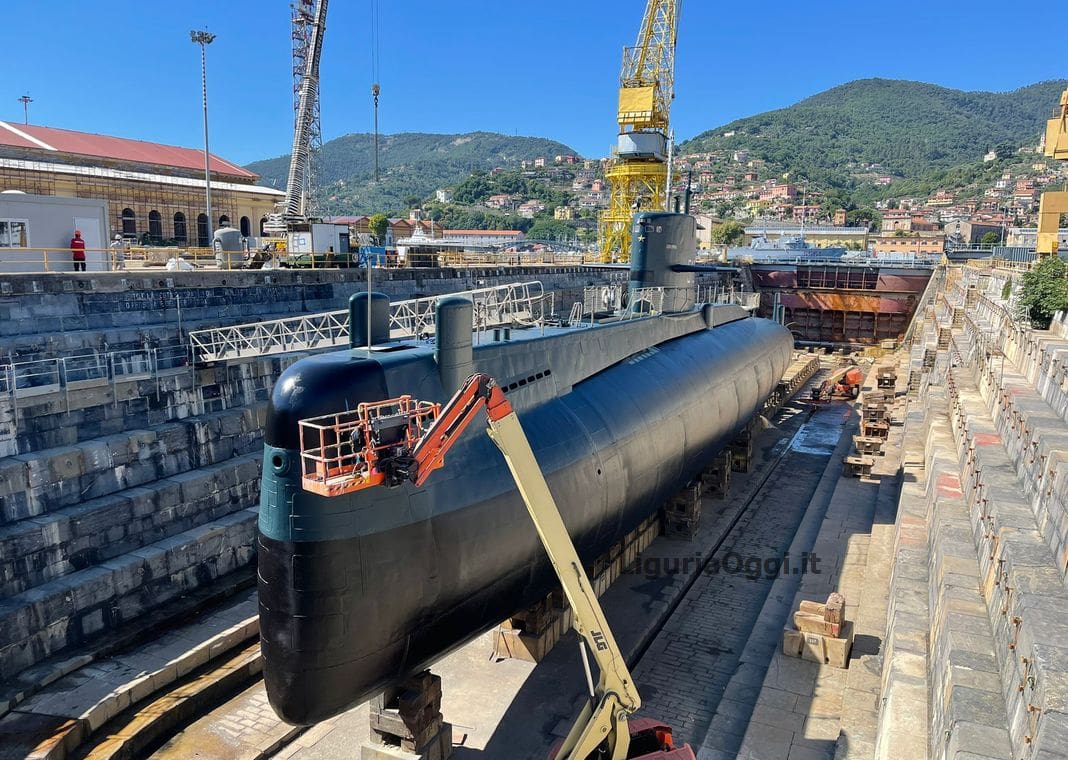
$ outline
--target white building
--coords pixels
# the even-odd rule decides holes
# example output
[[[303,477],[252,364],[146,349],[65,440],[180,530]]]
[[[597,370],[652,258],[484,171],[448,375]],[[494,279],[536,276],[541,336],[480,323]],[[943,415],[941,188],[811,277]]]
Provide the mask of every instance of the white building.
[[[103,271],[112,269],[108,247],[111,235],[108,223],[108,209],[106,200],[35,195],[9,191],[0,193],[0,272],[73,271],[73,259],[68,247],[76,229],[80,232],[86,246],[85,257],[87,271]]]
[[[1036,248],[1037,242],[1037,227],[1026,228],[1018,227],[1009,227],[1006,237],[1006,245],[1010,247],[1019,247],[1032,249]],[[1068,250],[1068,228],[1061,228],[1058,234],[1059,246],[1060,250]]]
[[[443,239],[450,243],[460,244],[473,248],[482,248],[503,246],[522,241],[525,237],[524,232],[517,230],[444,230]]]

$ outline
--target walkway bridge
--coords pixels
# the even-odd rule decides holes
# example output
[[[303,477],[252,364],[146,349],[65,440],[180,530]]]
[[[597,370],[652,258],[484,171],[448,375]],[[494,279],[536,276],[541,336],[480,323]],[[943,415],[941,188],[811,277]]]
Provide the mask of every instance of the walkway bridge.
[[[196,364],[260,357],[268,355],[323,349],[346,345],[349,341],[349,313],[347,309],[251,323],[193,331],[189,334],[192,357]],[[546,294],[540,280],[472,290],[455,294],[472,299],[477,330],[537,322],[555,311],[553,293]],[[435,310],[439,295],[393,302],[390,307],[391,339],[419,339],[434,335]]]

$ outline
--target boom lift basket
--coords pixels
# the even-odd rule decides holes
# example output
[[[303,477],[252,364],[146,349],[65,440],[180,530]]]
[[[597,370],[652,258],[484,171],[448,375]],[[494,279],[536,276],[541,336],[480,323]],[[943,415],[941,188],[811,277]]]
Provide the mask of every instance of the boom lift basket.
[[[300,449],[302,485],[305,490],[327,497],[333,497],[379,485],[396,485],[408,478],[412,450],[441,412],[441,404],[416,400],[405,394],[397,398],[379,402],[360,404],[355,410],[331,414],[299,421]]]

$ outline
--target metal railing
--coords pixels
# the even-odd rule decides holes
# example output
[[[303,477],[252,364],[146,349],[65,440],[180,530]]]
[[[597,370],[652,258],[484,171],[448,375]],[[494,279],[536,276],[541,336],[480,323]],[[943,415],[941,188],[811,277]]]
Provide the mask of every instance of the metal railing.
[[[150,269],[191,270],[235,270],[248,269],[255,251],[217,251],[209,247],[135,245],[104,248],[85,248],[86,268],[89,272]],[[14,248],[0,247],[0,273],[74,273],[73,252],[67,248]],[[259,252],[263,256],[274,256],[283,267],[319,269],[354,268],[359,264],[359,253],[338,254],[329,251],[313,253]]]
[[[161,375],[188,367],[190,363],[187,347],[180,345],[158,348],[138,349],[76,354],[67,356],[0,364],[0,397],[15,399],[60,392],[66,396],[69,410],[69,391],[84,388],[110,385],[113,390],[118,383],[144,379],[154,380],[157,384]]]
[[[721,286],[711,285],[713,286],[698,286],[697,293],[697,303],[703,303],[721,305],[736,305],[751,311],[759,309],[760,299],[760,294],[755,292],[739,291],[732,288],[725,288]]]
[[[665,293],[668,288],[662,287],[647,287],[643,288],[637,288],[632,291],[625,318],[631,318],[658,314],[663,313]]]
[[[438,254],[438,260],[441,266],[457,268],[473,266],[576,265],[599,263],[598,254],[589,252],[563,251],[526,251],[522,252],[486,251],[482,252],[472,251],[443,251]]]
[[[807,265],[880,268],[931,269],[938,265],[938,259],[932,256],[926,258],[922,256],[897,258],[890,255],[876,255],[849,257],[793,256],[787,251],[786,255],[755,258],[750,262],[754,265]]]
[[[191,355],[196,364],[328,348],[349,344],[349,314],[348,309],[190,332]],[[467,291],[455,294],[472,299],[476,330],[508,325],[538,323],[553,312],[553,298],[544,293],[541,281],[532,281]],[[390,306],[390,338],[424,338],[433,335],[436,306],[439,296],[394,302]]]

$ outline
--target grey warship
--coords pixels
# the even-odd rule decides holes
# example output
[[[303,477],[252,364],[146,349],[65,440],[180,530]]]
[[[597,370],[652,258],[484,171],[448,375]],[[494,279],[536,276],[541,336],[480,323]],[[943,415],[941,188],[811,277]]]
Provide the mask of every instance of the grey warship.
[[[362,293],[353,306],[352,348],[302,359],[284,371],[272,394],[266,431],[258,542],[260,626],[267,696],[280,717],[293,724],[311,724],[331,717],[419,670],[541,598],[554,587],[555,576],[501,455],[477,424],[456,443],[445,466],[418,488],[407,482],[328,499],[301,489],[298,421],[405,394],[442,403],[475,371],[496,377],[517,412],[582,559],[589,563],[632,530],[704,467],[760,409],[789,364],[793,341],[786,328],[736,307],[695,304],[695,224],[684,214],[642,213],[635,216],[630,278],[631,312],[591,324],[516,330],[473,344],[471,302],[449,297],[438,302],[435,344],[389,340],[387,297]],[[645,314],[635,311],[636,293],[650,287],[663,294],[663,310]]]

